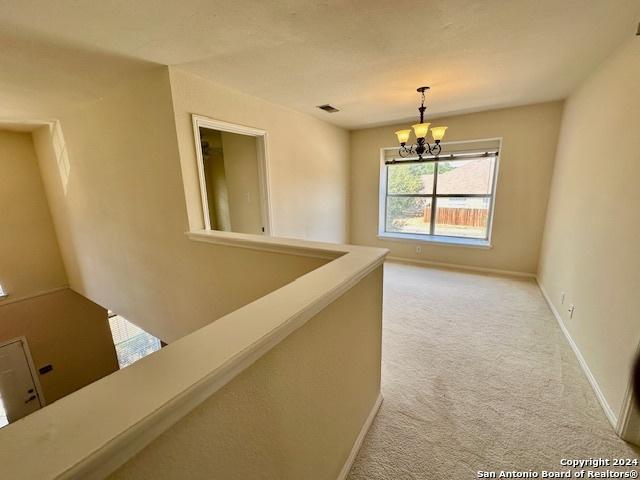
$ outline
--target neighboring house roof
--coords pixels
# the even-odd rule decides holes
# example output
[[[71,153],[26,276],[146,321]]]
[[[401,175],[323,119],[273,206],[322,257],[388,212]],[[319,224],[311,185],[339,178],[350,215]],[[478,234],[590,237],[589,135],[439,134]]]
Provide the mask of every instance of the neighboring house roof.
[[[493,161],[490,159],[479,159],[462,163],[452,170],[438,174],[438,193],[442,194],[451,193],[462,194],[488,194],[491,190],[491,183],[493,175]],[[424,187],[421,193],[431,193],[433,182],[433,174],[421,176]],[[457,162],[452,162],[452,166],[456,166]]]

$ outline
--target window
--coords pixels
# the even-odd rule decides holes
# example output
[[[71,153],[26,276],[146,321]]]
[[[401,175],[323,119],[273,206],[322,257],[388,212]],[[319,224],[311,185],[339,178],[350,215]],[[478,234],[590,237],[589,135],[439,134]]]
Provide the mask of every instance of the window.
[[[110,312],[109,317],[109,323],[115,347],[119,365],[121,369],[154,352],[158,351],[161,347],[161,343],[159,339],[146,332],[124,318]]]
[[[498,148],[469,151],[470,142],[466,142],[464,150],[447,150],[445,145],[439,158],[426,158],[420,162],[417,158],[397,159],[397,149],[385,149],[381,170],[380,236],[407,239],[484,246],[489,245],[497,170]]]

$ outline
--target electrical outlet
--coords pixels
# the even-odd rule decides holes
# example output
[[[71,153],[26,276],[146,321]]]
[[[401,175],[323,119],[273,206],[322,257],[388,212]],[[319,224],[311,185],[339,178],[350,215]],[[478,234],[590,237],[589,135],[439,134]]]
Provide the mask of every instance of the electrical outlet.
[[[571,304],[570,303],[568,311],[569,313],[569,318],[571,319],[573,316],[575,309],[575,305]]]
[[[422,251],[422,247],[420,246],[416,246],[415,250],[417,254],[420,254]]]
[[[560,296],[561,302],[561,304],[564,304],[565,298],[565,292],[561,292]]]

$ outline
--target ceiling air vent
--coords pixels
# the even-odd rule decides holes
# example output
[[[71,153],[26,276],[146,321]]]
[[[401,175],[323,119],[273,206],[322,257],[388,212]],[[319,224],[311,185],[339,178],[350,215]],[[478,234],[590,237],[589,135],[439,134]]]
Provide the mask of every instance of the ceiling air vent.
[[[336,108],[328,104],[324,104],[317,107],[318,108],[325,111],[329,113],[335,113],[340,111]]]

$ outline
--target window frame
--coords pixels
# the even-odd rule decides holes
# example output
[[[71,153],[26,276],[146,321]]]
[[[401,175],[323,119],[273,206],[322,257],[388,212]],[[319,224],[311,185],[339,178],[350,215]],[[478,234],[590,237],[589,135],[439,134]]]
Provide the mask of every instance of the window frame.
[[[497,183],[499,172],[500,156],[502,145],[502,138],[490,138],[485,139],[445,142],[441,143],[442,147],[442,155],[467,152],[497,150],[490,192],[489,194],[437,194],[437,185],[439,161],[434,159],[430,161],[434,163],[433,191],[429,194],[388,194],[388,167],[386,163],[388,156],[388,152],[395,150],[399,147],[386,147],[380,149],[379,203],[378,238],[382,240],[393,241],[421,242],[445,245],[485,248],[491,248],[494,218]],[[438,198],[489,198],[487,229],[485,238],[464,237],[435,234]],[[390,197],[405,198],[409,197],[428,198],[432,200],[429,234],[396,232],[387,231],[386,215],[388,199]],[[497,142],[499,146],[490,148],[486,147],[487,142]],[[414,157],[409,157],[405,160],[409,160]],[[444,160],[448,161],[460,161],[458,160]]]

